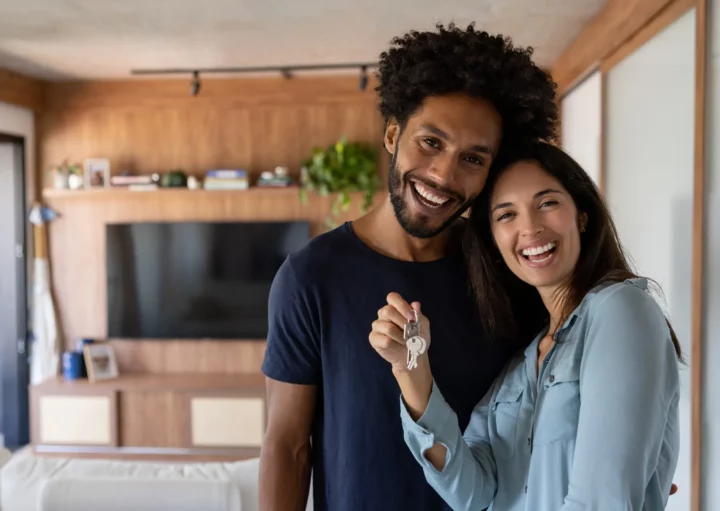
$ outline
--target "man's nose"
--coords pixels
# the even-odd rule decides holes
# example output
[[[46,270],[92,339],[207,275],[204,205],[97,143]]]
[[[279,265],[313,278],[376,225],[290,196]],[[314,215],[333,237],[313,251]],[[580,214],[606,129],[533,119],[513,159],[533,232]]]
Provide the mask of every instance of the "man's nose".
[[[456,176],[458,163],[456,158],[451,153],[445,152],[438,155],[434,158],[431,166],[429,170],[431,175],[435,176],[438,182],[444,184],[450,184],[454,183]]]

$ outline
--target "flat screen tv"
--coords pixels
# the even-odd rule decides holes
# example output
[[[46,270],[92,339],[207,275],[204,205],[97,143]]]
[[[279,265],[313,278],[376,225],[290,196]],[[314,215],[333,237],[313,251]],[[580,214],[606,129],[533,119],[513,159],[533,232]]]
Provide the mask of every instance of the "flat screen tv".
[[[143,223],[111,224],[106,226],[108,337],[113,338],[142,339],[266,339],[267,331],[269,290],[275,274],[289,253],[302,247],[311,238],[308,222],[294,222],[170,223]]]

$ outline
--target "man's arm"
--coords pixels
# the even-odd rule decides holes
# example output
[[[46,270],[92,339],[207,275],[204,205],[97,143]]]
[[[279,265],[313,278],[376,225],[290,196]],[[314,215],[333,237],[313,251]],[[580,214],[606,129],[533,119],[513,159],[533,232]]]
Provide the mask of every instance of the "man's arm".
[[[259,485],[259,501],[260,511],[304,511],[307,505],[311,468],[311,448],[310,439],[317,394],[316,386],[284,383],[268,378],[266,380],[268,411],[268,422],[260,456]]]

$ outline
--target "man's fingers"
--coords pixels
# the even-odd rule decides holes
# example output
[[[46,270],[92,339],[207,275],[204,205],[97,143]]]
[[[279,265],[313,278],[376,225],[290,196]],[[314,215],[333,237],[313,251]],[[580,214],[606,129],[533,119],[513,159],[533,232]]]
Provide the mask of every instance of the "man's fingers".
[[[387,303],[392,306],[396,308],[401,315],[408,321],[414,320],[415,316],[413,310],[407,301],[402,298],[398,293],[394,292],[387,295]]]
[[[419,313],[421,313],[421,303],[416,301],[411,304],[411,308],[418,312]]]

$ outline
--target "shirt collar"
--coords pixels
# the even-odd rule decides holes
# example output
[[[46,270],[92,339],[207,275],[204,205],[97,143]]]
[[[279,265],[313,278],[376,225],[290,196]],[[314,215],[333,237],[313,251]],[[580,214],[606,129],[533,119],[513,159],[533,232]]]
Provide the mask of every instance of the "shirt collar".
[[[597,286],[587,293],[581,302],[570,315],[563,325],[558,329],[558,333],[571,327],[577,319],[582,317],[586,312],[592,297],[598,292],[609,286],[618,283],[614,281],[607,281]],[[535,356],[538,343],[547,333],[549,327],[545,326],[527,347],[524,352],[524,357]],[[624,282],[635,285],[643,290],[647,290],[648,282],[646,278],[639,277],[628,279]]]

